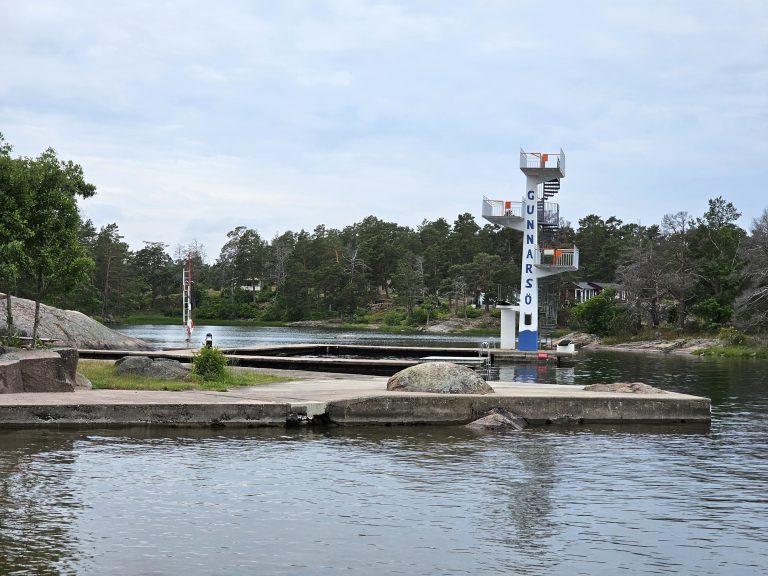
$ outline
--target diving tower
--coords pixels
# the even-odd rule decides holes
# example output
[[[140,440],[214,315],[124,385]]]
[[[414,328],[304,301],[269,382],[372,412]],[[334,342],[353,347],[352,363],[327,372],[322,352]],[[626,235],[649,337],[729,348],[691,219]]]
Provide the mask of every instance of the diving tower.
[[[494,224],[520,231],[524,234],[521,265],[520,305],[496,305],[501,311],[501,348],[518,348],[522,351],[537,351],[539,347],[539,299],[538,280],[550,275],[579,270],[579,252],[575,246],[563,246],[557,243],[560,223],[559,205],[549,200],[559,192],[561,179],[565,177],[565,155],[561,148],[559,153],[527,152],[520,150],[520,168],[526,177],[526,188],[521,201],[495,200],[483,197],[482,217]],[[519,339],[516,347],[515,326],[519,325]]]

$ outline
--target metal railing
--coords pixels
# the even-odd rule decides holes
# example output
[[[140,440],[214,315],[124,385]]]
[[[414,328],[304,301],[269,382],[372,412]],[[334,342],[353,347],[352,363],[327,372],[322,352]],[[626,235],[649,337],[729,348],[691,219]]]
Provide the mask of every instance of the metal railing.
[[[521,202],[498,200],[491,199],[483,197],[482,217],[498,217],[507,216],[522,217],[523,211]]]
[[[555,268],[578,268],[579,262],[579,253],[578,248],[574,246],[573,248],[537,248],[534,255],[535,260],[535,264],[547,266]]]
[[[549,153],[527,152],[520,150],[520,168],[558,168],[564,177],[565,173],[565,155],[561,147],[560,153]]]

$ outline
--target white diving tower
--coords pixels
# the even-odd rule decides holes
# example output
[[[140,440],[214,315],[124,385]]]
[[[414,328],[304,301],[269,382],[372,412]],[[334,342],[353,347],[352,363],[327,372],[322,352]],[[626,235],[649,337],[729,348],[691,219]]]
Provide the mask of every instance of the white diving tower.
[[[527,152],[520,150],[520,169],[526,176],[526,186],[522,201],[493,200],[488,198],[483,199],[482,216],[491,223],[521,231],[524,235],[521,264],[521,282],[519,306],[509,305],[497,305],[501,310],[501,348],[515,349],[516,345],[515,329],[519,314],[519,339],[517,348],[522,351],[536,352],[539,347],[539,302],[538,279],[555,274],[578,270],[579,252],[575,246],[563,247],[557,243],[560,219],[558,203],[548,201],[560,190],[560,180],[565,177],[565,155],[561,148],[559,154]]]

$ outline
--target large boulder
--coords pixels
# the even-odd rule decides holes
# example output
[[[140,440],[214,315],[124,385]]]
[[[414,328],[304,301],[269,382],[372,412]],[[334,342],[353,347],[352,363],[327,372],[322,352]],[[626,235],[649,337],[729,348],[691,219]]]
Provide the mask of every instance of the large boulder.
[[[428,362],[406,368],[389,378],[386,389],[394,391],[439,393],[448,394],[487,394],[493,392],[493,388],[481,377],[471,369],[467,367],[447,362]]]
[[[555,339],[552,343],[554,347],[566,341],[570,343],[574,344],[575,348],[587,347],[591,345],[600,344],[600,339],[597,335],[580,332],[571,332],[559,339]]]
[[[148,378],[152,378],[166,380],[182,380],[188,378],[190,374],[190,368],[182,364],[177,360],[161,358],[153,359],[146,356],[127,356],[116,361],[116,371],[118,375],[133,375]]]
[[[55,344],[82,349],[142,350],[151,348],[146,342],[119,333],[77,311],[64,310],[41,304],[38,337],[44,340],[53,340]],[[22,334],[32,334],[35,304],[33,300],[12,297],[12,309],[15,329]],[[0,318],[6,318],[6,305],[5,294],[0,293]]]

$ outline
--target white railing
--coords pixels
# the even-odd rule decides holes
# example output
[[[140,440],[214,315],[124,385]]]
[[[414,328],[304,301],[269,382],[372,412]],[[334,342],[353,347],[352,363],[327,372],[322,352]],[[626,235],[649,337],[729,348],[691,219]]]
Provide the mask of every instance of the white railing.
[[[527,152],[521,149],[520,154],[520,168],[559,168],[561,173],[565,176],[565,155],[562,149],[557,153],[549,153]]]
[[[578,269],[579,261],[579,253],[578,248],[574,246],[573,248],[537,248],[534,255],[535,260],[535,264],[547,266],[555,268],[574,268]]]
[[[483,197],[482,217],[498,217],[507,216],[522,217],[523,211],[522,202],[517,202],[491,199]]]

